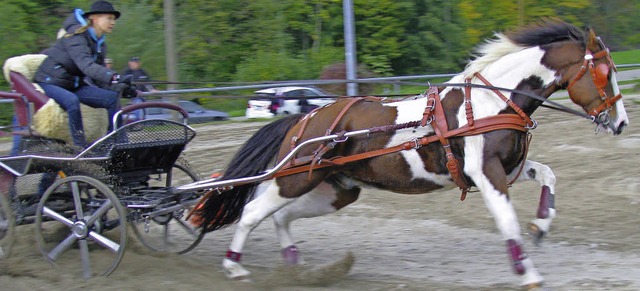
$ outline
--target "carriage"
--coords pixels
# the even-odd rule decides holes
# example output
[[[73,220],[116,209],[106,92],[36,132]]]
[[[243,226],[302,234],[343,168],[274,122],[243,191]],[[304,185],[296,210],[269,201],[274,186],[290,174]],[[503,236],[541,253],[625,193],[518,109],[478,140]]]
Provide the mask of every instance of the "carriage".
[[[199,180],[199,176],[190,166],[182,154],[185,147],[197,134],[187,123],[188,113],[179,106],[162,102],[149,102],[126,106],[114,118],[114,130],[98,139],[85,150],[68,145],[64,140],[39,135],[32,130],[33,116],[27,105],[37,103],[41,96],[27,78],[19,72],[11,71],[10,78],[14,92],[0,92],[0,97],[13,99],[17,117],[17,125],[26,130],[14,133],[21,136],[14,155],[0,157],[1,182],[0,209],[0,248],[2,257],[9,256],[14,242],[15,226],[34,224],[37,245],[46,260],[63,265],[80,257],[83,278],[88,278],[97,275],[107,275],[114,271],[122,258],[126,247],[129,225],[140,242],[152,250],[182,254],[191,250],[201,241],[203,234],[184,221],[185,216],[203,194],[203,189],[173,194],[170,187]],[[118,117],[135,111],[155,107],[177,111],[182,122],[158,119],[136,121],[117,128]]]
[[[552,20],[535,24],[507,35],[500,34],[480,48],[478,58],[469,63],[464,71],[445,83],[430,87],[425,93],[403,101],[386,103],[378,98],[343,98],[303,116],[293,115],[275,121],[258,130],[238,151],[220,177],[183,184],[169,183],[157,188],[148,183],[148,174],[171,174],[169,168],[178,165],[173,158],[161,163],[165,168],[157,172],[155,167],[128,167],[154,143],[145,141],[137,153],[135,135],[153,135],[156,129],[140,129],[132,124],[122,127],[95,144],[80,160],[96,160],[107,172],[106,187],[89,177],[60,179],[47,189],[35,210],[35,222],[39,230],[48,219],[58,221],[71,231],[65,238],[51,249],[47,249],[43,231],[37,230],[39,245],[46,257],[53,259],[75,242],[79,242],[83,266],[89,266],[88,239],[114,250],[124,243],[126,235],[121,229],[118,243],[99,232],[131,222],[142,222],[143,230],[171,219],[192,231],[193,242],[179,252],[188,251],[201,240],[204,234],[237,223],[237,228],[222,264],[227,277],[242,280],[251,274],[240,263],[244,246],[251,231],[267,217],[273,216],[284,262],[288,264],[300,264],[302,259],[288,228],[293,220],[333,213],[357,200],[363,185],[404,194],[420,194],[442,189],[460,188],[462,201],[471,186],[478,188],[504,239],[513,271],[520,276],[523,286],[538,288],[544,280],[522,248],[523,240],[508,189],[510,183],[535,180],[541,186],[540,201],[536,218],[529,224],[531,237],[538,244],[548,231],[556,213],[554,202],[556,177],[548,166],[527,159],[529,132],[538,125],[530,116],[544,103],[551,103],[553,108],[585,118],[595,123],[597,132],[620,134],[629,123],[615,76],[615,66],[604,43],[590,30],[583,31],[564,22]],[[583,113],[547,100],[552,93],[566,88],[572,101],[583,109]],[[167,195],[172,202],[144,204],[138,196],[155,198],[155,194]],[[67,200],[71,214],[57,210],[59,194],[64,192]],[[111,193],[100,199],[76,194],[87,188],[99,193]],[[185,143],[175,147],[163,144],[167,156],[176,157]],[[110,208],[120,214],[116,224],[107,212]],[[94,157],[91,152],[103,147],[107,149]],[[190,134],[184,134],[179,140],[188,142]],[[129,211],[118,210],[120,203]],[[122,254],[115,251],[117,262]],[[189,126],[180,128],[188,133]],[[147,236],[137,235],[145,241]],[[105,273],[113,270],[115,263]]]

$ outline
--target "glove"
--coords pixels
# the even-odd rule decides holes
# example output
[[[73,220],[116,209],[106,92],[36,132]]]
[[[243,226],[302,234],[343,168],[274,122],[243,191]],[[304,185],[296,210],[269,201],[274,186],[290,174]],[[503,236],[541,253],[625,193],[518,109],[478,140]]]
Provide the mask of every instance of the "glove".
[[[133,79],[133,75],[126,75],[123,77],[118,74],[114,74],[112,78],[112,84],[116,84],[118,83],[130,85],[132,83]]]

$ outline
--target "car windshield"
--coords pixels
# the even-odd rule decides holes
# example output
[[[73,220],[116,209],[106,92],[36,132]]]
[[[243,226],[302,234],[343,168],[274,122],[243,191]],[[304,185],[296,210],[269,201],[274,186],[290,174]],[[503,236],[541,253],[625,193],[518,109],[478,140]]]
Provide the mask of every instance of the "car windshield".
[[[145,110],[146,114],[153,115],[163,114],[162,113],[162,108],[153,107],[151,108],[146,108]]]

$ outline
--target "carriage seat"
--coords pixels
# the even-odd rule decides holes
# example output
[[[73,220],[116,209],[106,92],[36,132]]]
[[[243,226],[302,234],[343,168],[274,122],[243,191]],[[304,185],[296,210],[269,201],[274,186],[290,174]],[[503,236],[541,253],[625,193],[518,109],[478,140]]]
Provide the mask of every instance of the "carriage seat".
[[[33,77],[37,69],[47,56],[42,54],[28,54],[26,55],[18,56],[7,59],[3,67],[4,76],[11,85],[13,90],[24,95],[33,106],[34,111],[30,124],[35,132],[39,135],[51,138],[60,139],[72,144],[72,141],[69,130],[68,117],[66,113],[56,102],[45,95],[43,90],[36,84],[32,83]],[[96,108],[81,104],[81,109],[86,140],[90,143],[106,135],[109,122],[106,109]],[[15,108],[16,112],[20,110],[27,110],[27,108]]]

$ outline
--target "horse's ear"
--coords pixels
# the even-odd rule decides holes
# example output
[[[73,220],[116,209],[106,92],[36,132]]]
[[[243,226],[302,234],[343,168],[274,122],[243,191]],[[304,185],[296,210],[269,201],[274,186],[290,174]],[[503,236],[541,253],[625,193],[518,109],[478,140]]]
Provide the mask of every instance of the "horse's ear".
[[[587,47],[590,51],[595,52],[600,51],[602,48],[600,46],[598,38],[595,32],[591,27],[587,27],[586,32],[587,40],[587,44],[586,42]]]

